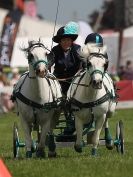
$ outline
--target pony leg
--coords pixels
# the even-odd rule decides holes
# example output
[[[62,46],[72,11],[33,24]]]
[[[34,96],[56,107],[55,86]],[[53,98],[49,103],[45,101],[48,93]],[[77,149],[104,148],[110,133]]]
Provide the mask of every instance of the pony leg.
[[[102,128],[105,120],[106,115],[105,114],[101,117],[98,117],[95,124],[95,129],[92,139],[92,143],[93,145],[91,154],[94,156],[97,154],[97,147],[99,143],[99,139]]]
[[[60,116],[61,110],[59,109],[60,110],[55,110],[53,115],[54,115],[50,123],[50,131],[48,137],[48,148],[49,152],[48,150],[48,156],[49,158],[56,157],[57,156],[56,151],[56,146],[54,136],[53,130],[56,126],[57,121],[58,121]]]
[[[49,121],[45,122],[41,128],[41,131],[40,140],[38,144],[36,152],[36,156],[40,158],[44,158],[45,156],[45,150],[44,152],[46,140],[46,136],[49,130],[50,125],[50,121],[48,120]]]
[[[116,102],[111,102],[109,106],[109,109],[107,113],[105,122],[104,126],[105,130],[105,138],[106,148],[110,150],[114,149],[113,148],[113,140],[111,136],[111,134],[109,130],[109,126],[108,119],[112,117],[115,111],[116,106]]]
[[[55,156],[57,155],[55,149],[56,151],[56,146],[54,138],[54,135],[52,131],[51,130],[48,136],[48,150],[49,148],[48,156],[49,158],[53,157],[57,157]]]
[[[110,150],[114,149],[113,148],[113,142],[110,131],[109,130],[109,126],[108,119],[107,117],[104,125],[105,131],[105,138],[106,148]]]
[[[31,146],[32,146],[31,130],[31,128],[27,122],[25,121],[23,121],[25,120],[21,118],[21,120],[24,132],[25,137],[26,151],[26,156],[27,158],[31,158],[32,156]]]
[[[77,135],[77,139],[74,147],[76,152],[77,152],[81,153],[82,151],[82,145],[83,147],[82,143],[83,145],[82,140],[83,126],[82,120],[78,117],[75,117],[75,126]]]

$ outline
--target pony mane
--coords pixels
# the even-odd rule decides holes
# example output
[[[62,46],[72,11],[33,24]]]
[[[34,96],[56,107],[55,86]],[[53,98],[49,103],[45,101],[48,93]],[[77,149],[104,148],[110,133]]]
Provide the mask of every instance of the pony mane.
[[[87,44],[82,47],[81,48],[80,53],[79,53],[81,57],[86,58],[88,58],[89,57],[91,53],[95,53],[106,54],[107,50],[107,46],[105,45],[101,46],[97,44],[91,43],[89,43]]]
[[[28,41],[28,47],[23,47],[25,46],[21,47],[20,46],[20,50],[25,52],[28,53],[33,46],[37,44],[39,45],[40,43],[40,46],[44,44],[41,43],[41,41],[40,37],[38,41],[32,40]]]

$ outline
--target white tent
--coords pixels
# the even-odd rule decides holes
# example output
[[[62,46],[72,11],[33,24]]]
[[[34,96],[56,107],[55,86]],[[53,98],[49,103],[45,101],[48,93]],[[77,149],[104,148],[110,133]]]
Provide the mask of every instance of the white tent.
[[[3,26],[3,22],[4,18],[6,15],[8,11],[0,8],[0,37],[1,35],[1,34]]]
[[[28,45],[28,41],[31,40],[38,40],[40,37],[42,41],[50,50],[51,48],[52,42],[52,38],[54,30],[54,23],[49,22],[44,20],[34,19],[28,17],[24,15],[21,20],[19,27],[19,29],[15,42],[14,49],[12,55],[11,63],[11,67],[20,67],[18,66],[24,67],[28,65],[28,63],[22,51],[20,51],[19,47],[26,46]],[[56,25],[56,27],[55,31],[60,28],[60,25]],[[55,45],[55,43],[52,44]]]
[[[30,37],[51,37],[53,36],[54,28],[54,24],[55,23],[44,20],[36,18],[32,18],[25,15],[23,15],[20,22],[19,26],[18,35],[16,36],[21,37],[27,37],[25,36]],[[0,36],[2,31],[3,26],[3,22],[6,15],[7,15],[8,11],[4,9],[0,9]],[[61,26],[57,24],[55,30],[56,32]]]
[[[89,35],[91,33],[93,33],[93,31],[89,24],[84,21],[80,21],[78,22],[79,26],[79,35],[75,42],[80,45],[83,45],[85,40],[88,34]]]
[[[34,39],[38,40],[39,38],[43,39],[43,43],[47,45],[49,49],[51,49],[53,33],[54,33],[54,23],[39,19],[32,18],[25,15],[23,15],[20,22],[19,27],[15,41],[12,55],[11,62],[11,67],[23,67],[28,66],[27,60],[26,59],[22,51],[20,51],[19,47],[26,46],[28,42],[28,40],[34,40]],[[3,9],[0,9],[0,37],[3,27],[4,16],[5,17],[7,15],[8,11]],[[62,26],[60,25],[56,25],[55,32]],[[54,43],[53,45],[55,45]]]
[[[126,28],[123,32],[123,38],[122,43],[121,54],[121,58],[120,63],[121,65],[125,65],[127,60],[131,60],[133,63],[133,26],[132,26],[128,28]]]
[[[133,26],[132,26],[130,27],[129,27],[125,29],[124,29],[123,33],[123,37],[132,37],[133,35]]]
[[[21,19],[20,26],[19,24],[19,29],[17,37],[52,37],[54,32],[54,23],[46,21],[47,20],[34,19],[29,17],[25,15],[23,15],[23,17]],[[60,28],[60,25],[56,25],[55,31]]]
[[[31,40],[27,37],[17,37],[15,41],[14,48],[12,56],[11,65],[11,67],[28,67],[28,62],[24,53],[21,49],[20,51],[20,48],[27,47],[28,47],[28,41]],[[43,37],[42,39],[41,37],[41,42],[49,49],[51,49],[52,39],[51,37]],[[32,40],[38,40],[38,37],[34,38],[36,37],[32,37]],[[53,47],[55,44],[56,43],[53,43]]]
[[[115,32],[111,30],[106,30],[108,31],[105,31],[101,34],[104,40],[104,43],[107,47],[107,52],[109,60],[109,66],[108,71],[113,74],[115,74],[117,70],[118,59],[119,51],[119,32]]]

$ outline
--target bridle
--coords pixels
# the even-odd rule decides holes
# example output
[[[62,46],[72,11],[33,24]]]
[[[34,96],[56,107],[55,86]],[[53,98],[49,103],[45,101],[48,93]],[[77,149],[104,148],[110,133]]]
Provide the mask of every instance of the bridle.
[[[102,75],[102,79],[103,78],[106,72],[108,65],[108,60],[106,59],[104,54],[98,53],[90,53],[89,57],[87,59],[87,70],[90,75],[91,79],[93,75],[99,73],[97,74],[101,74]],[[91,70],[91,66],[89,65],[91,65],[90,61],[92,57],[95,57],[93,56],[103,59],[105,59],[106,63],[105,63],[103,71],[102,69],[99,69]]]
[[[91,71],[90,66],[90,61],[89,63],[90,59],[94,56],[102,58],[100,59],[105,59],[105,56],[103,54],[99,53],[91,53],[87,59],[87,64],[86,62],[87,67],[84,72],[83,72],[79,75],[80,79],[79,78],[78,83],[76,83],[74,82],[76,77],[75,76],[72,82],[72,84],[77,85],[77,87],[75,89],[73,96],[75,95],[78,88],[78,86],[89,87],[90,87],[90,86],[92,82],[92,76],[97,73],[101,74],[102,75],[102,79],[103,78],[106,72],[106,68],[105,67],[107,66],[105,66],[103,71],[99,69],[94,69],[96,70]],[[84,76],[87,72],[89,73],[90,77],[90,82],[87,84],[81,84],[81,82]]]
[[[28,55],[27,59],[28,57],[28,63],[32,65],[34,70],[36,70],[38,65],[38,64],[43,63],[46,65],[46,69],[48,69],[48,61],[44,60],[45,59],[41,59],[37,61],[32,60],[34,59],[34,58],[33,54],[31,52],[34,48],[39,47],[41,47],[45,49],[49,50],[49,49],[45,47],[42,43],[38,42],[39,43],[32,44],[30,45],[27,51]]]
[[[83,103],[77,100],[75,97],[78,87],[79,85],[80,87],[80,83],[84,77],[85,73],[87,73],[88,72],[91,77],[96,73],[98,73],[102,75],[102,79],[103,78],[106,72],[106,67],[108,66],[104,66],[104,70],[96,69],[92,71],[90,70],[89,61],[93,56],[100,57],[101,59],[105,59],[106,60],[105,56],[103,54],[97,53],[90,53],[92,54],[88,57],[87,62],[87,66],[86,70],[81,76],[77,84],[77,86],[74,91],[71,97],[70,98],[70,104],[76,106],[76,108],[73,108],[73,111],[78,111],[83,108],[88,108],[86,109],[90,108],[90,109],[93,114],[93,108],[105,102],[110,99],[113,99],[112,95],[109,91],[105,84],[103,82],[103,85],[106,91],[105,95],[104,95],[98,99],[94,101],[85,103]],[[86,84],[86,87],[89,87],[92,81],[90,78],[90,82],[87,86]],[[107,64],[109,63],[105,63],[105,65]],[[74,84],[73,82],[72,84]],[[72,90],[72,87],[71,88]]]

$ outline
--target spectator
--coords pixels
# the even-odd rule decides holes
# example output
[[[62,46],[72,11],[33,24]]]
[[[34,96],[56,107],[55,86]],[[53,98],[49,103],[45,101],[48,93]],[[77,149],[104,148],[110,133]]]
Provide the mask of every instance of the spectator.
[[[121,81],[122,80],[124,79],[125,71],[125,66],[121,65],[118,70],[118,75]]]
[[[13,87],[14,83],[15,85],[16,83],[20,77],[19,71],[18,68],[13,68],[12,71],[12,78],[10,82],[10,83]]]
[[[0,75],[0,113],[5,113],[13,109],[14,106],[11,100],[10,99],[11,92],[12,90],[10,86],[10,83],[7,78],[6,75],[1,72]]]
[[[120,80],[120,78],[117,72],[116,73],[116,69],[114,65],[113,67],[112,65],[110,75],[113,81],[115,82],[116,80],[116,82]]]
[[[126,80],[133,80],[133,65],[131,60],[129,60],[126,62],[125,73],[123,75],[123,79]]]

